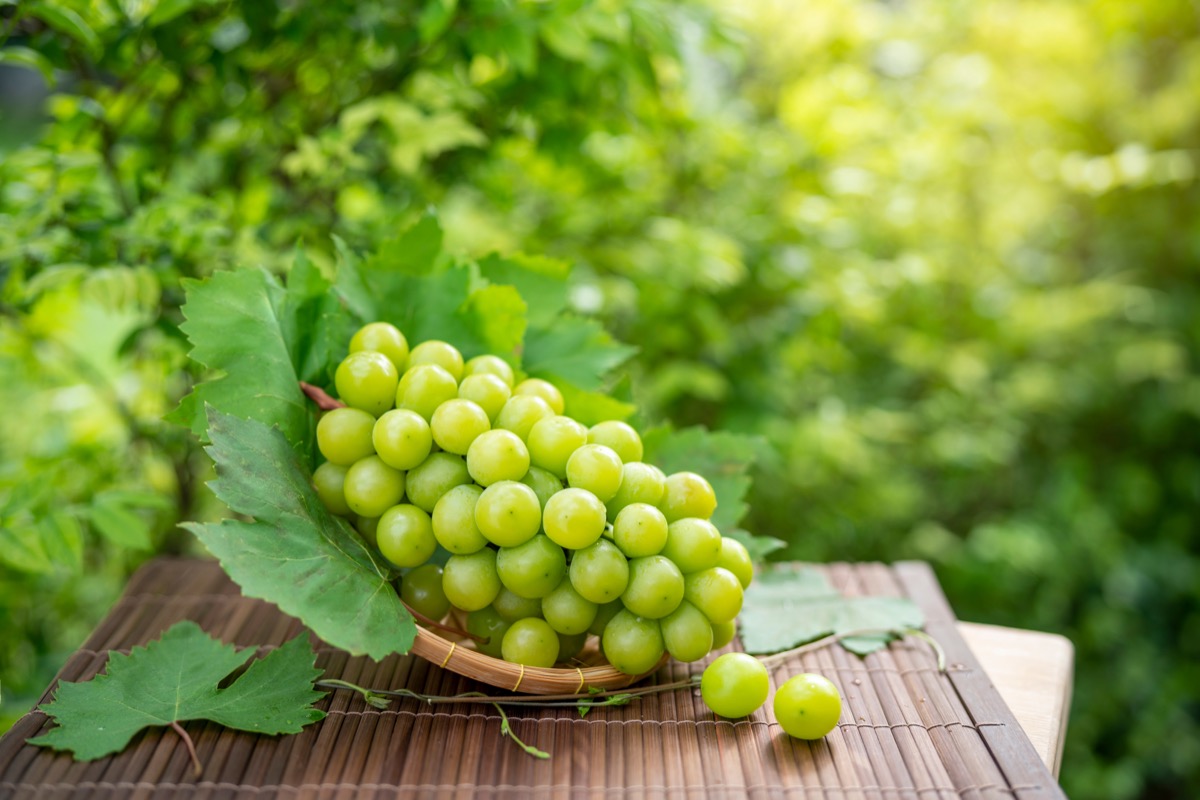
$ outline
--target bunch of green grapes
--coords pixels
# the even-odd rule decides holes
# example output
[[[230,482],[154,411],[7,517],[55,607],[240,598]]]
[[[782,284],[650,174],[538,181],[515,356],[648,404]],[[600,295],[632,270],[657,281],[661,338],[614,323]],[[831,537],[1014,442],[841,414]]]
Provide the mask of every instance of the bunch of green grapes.
[[[494,354],[466,359],[449,343],[433,340],[410,347],[404,335],[390,323],[374,322],[358,330],[335,374],[336,393],[347,406],[326,412],[317,426],[317,443],[325,461],[314,472],[315,489],[330,512],[350,518],[361,535],[402,572],[400,594],[405,603],[425,617],[438,621],[456,608],[465,614],[467,630],[483,639],[480,651],[519,664],[544,667],[571,660],[594,634],[611,666],[633,676],[652,669],[667,654],[681,661],[696,661],[728,643],[754,570],[746,547],[720,533],[710,520],[717,504],[713,488],[702,476],[688,471],[668,475],[644,461],[640,435],[625,422],[607,421],[588,427],[564,414],[564,397],[552,383],[536,378],[519,379],[510,365]],[[450,554],[443,567],[428,562],[439,546]]]

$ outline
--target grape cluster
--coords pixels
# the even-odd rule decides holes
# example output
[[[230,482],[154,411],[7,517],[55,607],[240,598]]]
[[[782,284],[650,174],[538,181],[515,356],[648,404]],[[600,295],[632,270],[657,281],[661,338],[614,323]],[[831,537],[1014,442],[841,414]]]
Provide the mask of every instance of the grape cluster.
[[[317,425],[317,444],[325,460],[313,473],[316,491],[330,512],[352,518],[358,532],[403,573],[400,590],[403,601],[424,616],[438,621],[456,608],[466,614],[467,631],[481,638],[480,651],[519,664],[547,667],[574,657],[594,633],[609,664],[632,676],[652,669],[666,653],[681,661],[695,661],[729,642],[753,569],[746,547],[720,533],[710,520],[717,504],[713,487],[692,471],[666,474],[644,461],[639,434],[625,422],[607,421],[588,427],[564,414],[564,397],[554,384],[533,377],[518,380],[511,365],[494,354],[466,359],[452,345],[434,339],[412,346],[391,323],[373,322],[358,330],[335,374],[336,392],[346,407],[328,411]],[[439,545],[451,554],[443,567],[428,562]]]

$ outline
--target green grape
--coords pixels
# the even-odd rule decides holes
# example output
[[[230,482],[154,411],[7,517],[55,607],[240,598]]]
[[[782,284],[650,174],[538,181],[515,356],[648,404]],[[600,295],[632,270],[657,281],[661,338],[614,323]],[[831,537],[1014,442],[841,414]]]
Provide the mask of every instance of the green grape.
[[[515,385],[513,391],[513,395],[530,395],[542,398],[552,409],[556,415],[563,415],[565,407],[564,399],[560,390],[555,386],[547,381],[536,378],[529,378]]]
[[[349,516],[352,512],[346,501],[343,488],[348,467],[330,462],[326,462],[319,465],[312,475],[314,487],[321,502],[331,513],[341,516]]]
[[[536,467],[530,467],[521,481],[533,489],[538,498],[543,510],[543,526],[545,508],[550,498],[563,489],[562,481],[547,471]]]
[[[536,535],[541,525],[541,509],[536,495],[531,488],[520,482],[508,480],[495,483],[487,487],[478,498],[475,509],[475,521],[479,530],[488,541],[502,547],[513,547],[528,541]]]
[[[493,602],[493,606],[504,620],[511,622],[528,617],[537,617],[542,615],[542,598],[528,598],[518,595],[504,586]]]
[[[660,624],[666,649],[673,659],[683,662],[694,662],[704,657],[712,650],[713,638],[713,627],[703,613],[684,599],[675,610],[660,620]]]
[[[347,505],[356,514],[367,517],[378,517],[390,507],[399,503],[404,495],[406,487],[405,473],[388,466],[376,454],[359,460],[348,468],[343,484],[343,491]]]
[[[482,486],[488,486],[501,481],[520,481],[529,470],[530,460],[528,450],[524,442],[513,432],[501,429],[494,429],[481,434],[473,441],[466,453],[468,471],[473,479]]]
[[[443,569],[443,587],[446,595],[455,607],[468,611],[473,611],[489,606],[501,590],[501,583],[496,567],[496,553],[488,547],[474,553],[462,555],[450,555]]]
[[[720,556],[721,536],[716,527],[706,520],[694,518],[685,518],[669,523],[668,528],[668,537],[661,554],[671,559],[685,574],[710,568],[716,565]]]
[[[717,565],[728,570],[736,576],[743,589],[748,588],[752,581],[754,572],[753,563],[748,551],[742,543],[729,537],[723,537],[721,541],[721,549]]]
[[[559,647],[557,662],[564,663],[569,662],[577,656],[583,648],[589,635],[585,632],[578,634],[568,634],[558,633]]]
[[[587,547],[601,538],[605,527],[605,509],[603,503],[587,490],[576,488],[567,488],[557,492],[547,501],[542,521],[546,534],[557,544],[568,549],[577,550]]]
[[[437,340],[427,340],[413,347],[409,354],[408,363],[410,367],[428,364],[439,366],[450,374],[456,383],[463,377],[464,363],[461,353],[453,346],[443,341]]]
[[[520,395],[511,397],[502,408],[494,423],[494,428],[510,430],[523,440],[527,442],[529,434],[533,426],[542,419],[553,417],[554,413],[549,404],[539,397],[531,395]]]
[[[512,367],[508,363],[498,356],[485,354],[473,357],[465,363],[463,373],[465,377],[484,374],[489,374],[498,377],[511,389],[514,383],[515,377]]]
[[[374,450],[384,462],[396,469],[409,470],[421,464],[431,452],[433,441],[429,423],[420,415],[410,409],[393,409],[381,415],[374,425],[372,433],[372,439]]]
[[[473,484],[463,484],[454,487],[442,495],[435,504],[431,519],[434,536],[439,544],[452,554],[467,554],[476,552],[487,545],[488,541],[479,530],[475,520],[475,507],[483,489]]]
[[[323,415],[317,425],[316,434],[318,449],[329,463],[347,466],[376,452],[372,442],[372,430],[376,422],[375,417],[366,411],[356,408],[345,407],[333,409]]]
[[[406,572],[401,579],[400,594],[402,601],[409,607],[427,618],[435,621],[440,620],[449,612],[450,604],[443,587],[443,570],[439,565],[429,563]]]
[[[493,606],[489,605],[483,608],[472,611],[467,615],[466,630],[473,635],[480,637],[483,641],[476,641],[476,647],[479,652],[495,658],[501,658],[502,641],[510,626],[510,622],[501,617]]]
[[[757,659],[745,653],[728,653],[719,657],[706,667],[701,677],[701,693],[703,701],[716,715],[728,718],[738,718],[747,716],[762,706],[769,693],[769,677],[765,666]]]
[[[377,417],[392,407],[399,377],[396,367],[384,354],[373,351],[359,351],[351,353],[340,363],[335,372],[335,387],[340,399],[351,407],[361,409]]]
[[[836,726],[840,717],[842,705],[840,696],[834,684],[825,677],[810,673],[804,673],[791,678],[776,690],[773,706],[774,716],[786,733],[793,737],[808,740],[820,739],[832,731]]]
[[[621,597],[622,604],[634,614],[651,619],[659,619],[668,615],[676,609],[684,596],[685,580],[675,563],[660,555],[653,555],[629,560],[629,576],[627,586]]]
[[[596,617],[598,605],[584,598],[572,587],[569,578],[564,578],[555,589],[541,599],[541,615],[555,631],[561,634],[581,634],[586,633]]]
[[[716,650],[720,649],[731,643],[736,633],[736,625],[734,620],[726,623],[712,624],[713,638],[711,649]]]
[[[354,523],[354,527],[364,541],[373,546],[377,546],[376,534],[379,517],[357,517]]]
[[[707,480],[694,472],[678,472],[666,477],[664,488],[664,495],[659,504],[669,522],[685,518],[710,519],[716,507],[717,501],[714,490]]]
[[[623,463],[638,462],[642,460],[644,453],[642,440],[634,428],[625,422],[616,420],[610,420],[595,424],[588,430],[588,442],[604,445],[615,451]]]
[[[567,569],[564,551],[544,535],[540,534],[522,544],[512,547],[501,547],[497,553],[496,566],[502,585],[524,598],[541,598],[551,593],[563,579]]]
[[[398,504],[387,509],[380,517],[376,530],[377,546],[386,559],[397,567],[416,567],[425,563],[432,555],[437,545],[429,514],[412,504]]]
[[[539,420],[530,430],[527,441],[532,465],[545,469],[560,478],[566,478],[566,464],[572,454],[586,443],[587,430],[584,426],[569,417],[558,415]]]
[[[665,651],[662,635],[658,621],[642,618],[627,610],[620,610],[607,624],[601,637],[601,644],[604,655],[611,665],[621,672],[631,675],[640,675],[649,671],[660,661]]]
[[[409,367],[400,380],[395,390],[394,403],[397,408],[409,409],[417,413],[428,422],[438,407],[446,401],[457,398],[458,386],[454,377],[442,367],[431,364],[422,364]]]
[[[349,352],[368,351],[380,352],[388,358],[396,368],[398,373],[403,373],[407,365],[409,353],[409,346],[406,338],[399,329],[387,322],[373,322],[365,325],[352,336],[349,347]]]
[[[740,583],[734,574],[721,567],[715,567],[686,575],[684,581],[684,597],[704,613],[712,623],[722,623],[731,622],[740,611],[743,603],[743,591]]]
[[[407,491],[410,502],[427,512],[432,512],[441,496],[456,486],[471,483],[465,460],[460,456],[443,452],[431,453],[421,464],[407,472]]]
[[[598,636],[602,635],[604,629],[608,622],[619,612],[625,609],[619,599],[611,602],[597,605],[597,615],[588,629],[588,633]]]
[[[660,553],[665,546],[668,536],[668,524],[662,512],[654,506],[643,503],[633,503],[623,508],[616,517],[613,528],[613,540],[626,556],[630,558],[654,555]]]
[[[622,467],[622,481],[616,494],[607,504],[609,521],[613,522],[620,511],[633,503],[642,503],[657,507],[662,500],[665,484],[665,475],[656,467],[640,462],[625,462]]]
[[[570,486],[588,490],[603,502],[607,502],[613,498],[619,489],[622,478],[622,463],[616,452],[606,446],[598,444],[584,444],[572,453],[566,464],[566,478]]]
[[[551,667],[557,660],[560,644],[557,634],[544,620],[537,618],[525,618],[512,623],[502,638],[501,653],[504,660],[508,662],[538,667]]]
[[[607,539],[601,538],[593,544],[574,553],[569,570],[571,582],[576,591],[591,602],[602,604],[619,599],[627,587],[629,574],[628,563],[625,557],[615,545]]]
[[[477,404],[469,400],[454,398],[443,403],[434,411],[430,423],[431,432],[434,440],[444,451],[460,455],[466,455],[471,444],[482,434],[490,430],[490,424],[487,413]]]
[[[511,396],[511,389],[502,379],[494,375],[481,373],[464,377],[459,385],[457,397],[475,402],[484,410],[491,423],[496,420],[500,412]]]

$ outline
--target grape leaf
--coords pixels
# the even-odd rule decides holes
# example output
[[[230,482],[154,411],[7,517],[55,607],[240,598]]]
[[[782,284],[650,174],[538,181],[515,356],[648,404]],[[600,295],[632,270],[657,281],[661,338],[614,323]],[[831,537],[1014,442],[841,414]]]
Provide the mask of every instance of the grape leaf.
[[[284,309],[281,320],[284,339],[288,346],[292,362],[296,367],[296,375],[300,380],[321,385],[327,383],[334,367],[344,355],[354,330],[368,320],[359,319],[344,311],[349,306],[338,287],[325,277],[306,255],[302,249],[298,249],[292,266],[287,275]]]
[[[215,495],[234,511],[254,518],[254,522],[230,519],[217,523],[184,523],[184,527],[193,532],[221,563],[227,574],[242,587],[244,595],[274,602],[285,612],[299,618],[325,642],[355,654],[366,654],[378,660],[394,652],[408,652],[415,636],[415,625],[390,582],[390,570],[378,563],[358,536],[325,509],[312,487],[305,467],[279,431],[256,420],[246,420],[209,408],[208,429],[212,444],[206,449],[217,466],[218,478],[209,484]]]
[[[699,427],[693,427],[679,431],[656,430],[648,432],[644,438],[646,449],[646,459],[668,474],[679,471],[693,471],[705,477],[713,486],[718,502],[712,521],[722,532],[733,529],[746,513],[747,506],[743,499],[751,483],[748,472],[764,446],[760,439],[726,432],[711,432]]]
[[[596,390],[602,388],[603,377],[626,361],[636,352],[636,348],[617,343],[597,321],[580,317],[561,316],[548,328],[530,328],[526,335],[524,354],[524,368],[531,375],[548,379],[560,378],[584,390]]]
[[[224,689],[219,684],[254,655],[254,648],[238,650],[206,635],[195,622],[183,621],[172,626],[160,638],[127,654],[111,652],[106,672],[82,683],[60,682],[51,701],[38,707],[58,724],[43,735],[27,740],[32,744],[73,751],[76,760],[92,760],[124,749],[136,733],[147,727],[203,718],[231,728],[265,734],[298,733],[304,725],[321,720],[326,714],[311,705],[325,695],[312,685],[321,674],[306,636],[299,636],[259,659]]]
[[[529,305],[528,321],[531,326],[548,327],[566,306],[569,265],[565,262],[543,257],[536,257],[523,254],[515,254],[505,257],[494,255],[487,256],[478,262],[481,275],[493,284],[514,286]]]
[[[898,630],[923,627],[925,621],[922,611],[908,598],[872,596],[845,597],[832,587],[821,573],[809,568],[778,568],[759,574],[745,592],[743,605],[739,618],[739,631],[743,649],[752,654],[766,654],[786,650],[831,634],[842,634],[865,629]],[[840,641],[845,648],[862,656],[883,648],[893,637],[886,634],[849,637]]]
[[[786,547],[788,543],[778,538],[765,535],[754,535],[741,528],[733,528],[722,531],[722,535],[737,540],[747,548],[752,561],[757,562],[763,561],[771,554]]]

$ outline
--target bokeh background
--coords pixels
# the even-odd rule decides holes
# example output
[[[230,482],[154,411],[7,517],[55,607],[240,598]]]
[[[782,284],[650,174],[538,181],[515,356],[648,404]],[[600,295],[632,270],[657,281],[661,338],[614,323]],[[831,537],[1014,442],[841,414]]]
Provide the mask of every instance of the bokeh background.
[[[26,710],[120,592],[131,568],[155,554],[196,549],[177,522],[220,514],[204,487],[209,467],[184,430],[161,420],[192,382],[178,328],[182,279],[247,265],[283,271],[297,242],[327,261],[337,238],[366,251],[434,206],[456,252],[528,251],[574,262],[573,303],[639,349],[629,382],[646,424],[667,420],[765,436],[769,446],[756,470],[748,528],[786,540],[790,559],[930,560],[961,618],[1065,633],[1077,647],[1077,677],[1061,781],[1073,798],[1185,798],[1200,795],[1200,513],[1200,175],[1200,5],[1186,0],[746,0],[739,2],[444,0],[68,0],[0,5],[0,731]]]

